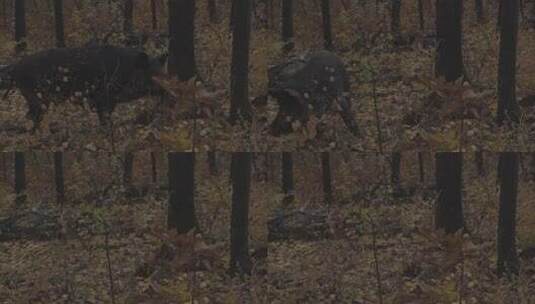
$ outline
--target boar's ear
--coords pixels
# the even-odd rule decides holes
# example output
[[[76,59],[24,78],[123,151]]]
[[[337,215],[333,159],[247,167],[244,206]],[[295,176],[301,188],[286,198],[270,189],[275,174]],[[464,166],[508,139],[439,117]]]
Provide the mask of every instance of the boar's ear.
[[[149,57],[146,53],[142,52],[138,54],[135,60],[135,67],[139,69],[144,69],[149,68],[150,64],[149,61]]]

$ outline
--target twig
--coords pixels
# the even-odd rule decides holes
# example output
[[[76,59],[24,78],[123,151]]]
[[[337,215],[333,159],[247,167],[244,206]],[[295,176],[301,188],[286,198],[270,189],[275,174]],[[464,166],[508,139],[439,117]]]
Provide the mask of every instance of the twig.
[[[195,153],[196,149],[196,143],[197,123],[197,116],[198,112],[197,101],[197,88],[196,90],[195,85],[194,83],[193,103],[193,109],[194,113],[193,122],[193,128],[192,132],[193,132],[191,139],[192,137],[192,153]]]
[[[368,218],[372,228],[372,238],[373,254],[375,267],[375,271],[377,283],[377,292],[379,299],[379,304],[383,304],[383,297],[382,282],[380,273],[378,257],[376,239],[376,233],[375,224],[373,220],[369,215]]]
[[[378,142],[380,154],[383,155],[384,148],[383,147],[383,142],[382,133],[378,108],[377,100],[376,87],[376,83],[375,78],[373,82],[372,81],[373,93],[374,106],[376,122],[376,126],[378,134]]]
[[[110,284],[110,290],[112,302],[112,304],[115,304],[114,282],[113,279],[110,256],[109,247],[109,233],[108,228],[106,228],[105,235],[105,246],[107,262],[109,280]]]
[[[463,296],[464,288],[463,290],[464,284],[465,268],[465,264],[464,253],[462,247],[461,248],[461,268],[459,282],[459,304],[462,304],[463,302]]]
[[[464,115],[465,111],[464,107],[465,107],[463,102],[463,110],[462,112],[463,114],[461,118],[460,134],[459,143],[459,152],[463,152],[464,140],[464,130],[465,120]]]

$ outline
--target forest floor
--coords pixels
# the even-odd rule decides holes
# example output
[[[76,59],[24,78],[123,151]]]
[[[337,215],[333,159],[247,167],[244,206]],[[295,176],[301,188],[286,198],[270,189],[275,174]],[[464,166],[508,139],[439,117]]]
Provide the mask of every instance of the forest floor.
[[[13,196],[7,184],[0,184],[0,226],[8,218],[20,215],[14,227],[36,224],[39,229],[0,243],[0,303],[111,303],[109,270],[110,264],[116,303],[189,303],[193,299],[200,303],[380,303],[378,294],[382,295],[382,303],[457,303],[461,296],[463,303],[533,303],[533,290],[535,286],[535,230],[533,196],[533,182],[522,179],[519,187],[518,240],[521,268],[514,294],[508,282],[499,280],[496,274],[495,241],[498,203],[494,173],[485,177],[467,176],[464,194],[467,234],[448,237],[433,229],[433,205],[436,195],[428,186],[408,181],[402,185],[405,190],[413,189],[410,196],[395,198],[390,187],[380,186],[377,179],[369,178],[369,171],[350,166],[362,174],[355,176],[346,168],[336,172],[336,196],[328,215],[330,237],[306,241],[293,239],[267,243],[266,221],[280,204],[281,197],[277,183],[253,182],[250,211],[250,245],[252,254],[267,245],[267,260],[259,258],[252,276],[243,281],[228,275],[230,203],[227,174],[199,179],[197,187],[197,213],[203,236],[178,236],[165,230],[167,191],[151,188],[141,196],[134,196],[120,187],[107,188],[105,196],[93,187],[85,188],[69,185],[70,189],[79,189],[63,210],[45,196],[30,195],[26,204],[13,209]],[[298,192],[295,208],[320,208],[322,194],[316,173],[309,168],[300,168],[296,173]],[[10,237],[14,232],[3,227],[0,239]],[[42,187],[32,193],[53,193],[52,189]],[[373,163],[361,162],[368,169]]]
[[[160,105],[156,98],[148,98],[120,105],[113,116],[114,125],[113,133],[100,127],[95,114],[88,110],[74,105],[61,105],[49,109],[41,130],[34,134],[27,131],[31,124],[25,117],[26,105],[22,97],[16,94],[0,105],[0,149],[11,150],[21,146],[36,149],[64,149],[81,151],[162,150],[192,150],[205,151],[216,147],[221,151],[297,151],[341,150],[367,152],[399,150],[498,150],[531,151],[535,149],[532,139],[535,134],[535,122],[529,100],[523,98],[535,95],[535,77],[532,72],[535,67],[535,37],[532,30],[522,27],[519,35],[517,96],[522,102],[524,113],[521,124],[517,128],[499,127],[495,124],[498,50],[498,36],[492,23],[477,25],[466,22],[464,33],[464,52],[465,70],[471,84],[446,85],[433,77],[435,48],[422,48],[425,40],[422,34],[416,34],[416,42],[409,47],[393,48],[391,36],[379,30],[368,32],[354,32],[338,23],[348,22],[343,15],[335,26],[340,40],[336,51],[346,63],[352,79],[353,109],[362,134],[359,138],[351,135],[337,115],[327,115],[323,120],[324,126],[319,133],[305,128],[279,138],[269,135],[265,130],[279,108],[272,99],[268,107],[255,109],[253,125],[231,127],[227,121],[230,102],[229,87],[231,44],[225,28],[202,23],[197,40],[197,65],[203,78],[217,94],[196,93],[197,107],[205,109],[203,118],[191,119],[193,108],[191,90],[172,102],[174,106]],[[268,66],[282,60],[278,35],[273,31],[257,31],[252,34],[250,74],[250,99],[259,96],[266,91]],[[316,33],[305,34],[303,28],[297,28],[300,38],[296,45],[295,54],[320,48]],[[1,48],[0,57],[9,60],[9,48]],[[31,52],[45,47],[36,43]],[[299,27],[313,26],[305,23]]]

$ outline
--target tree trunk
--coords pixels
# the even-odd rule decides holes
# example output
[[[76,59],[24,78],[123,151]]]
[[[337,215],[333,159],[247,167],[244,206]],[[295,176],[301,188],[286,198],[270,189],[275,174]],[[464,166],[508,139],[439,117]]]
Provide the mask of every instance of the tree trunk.
[[[6,160],[7,153],[3,152],[2,154],[1,152],[2,173],[3,171],[3,179],[7,184],[8,179],[7,164],[7,158]]]
[[[267,11],[268,17],[267,15],[268,28],[270,28],[270,29],[275,27],[274,24],[274,11],[273,0],[266,0],[267,2]]]
[[[151,167],[152,179],[152,183],[155,184],[157,183],[157,176],[158,178],[157,171],[157,165],[156,156],[154,152],[152,152],[150,153],[151,161]]]
[[[16,45],[15,50],[18,55],[25,50],[27,45],[26,40],[26,29],[25,6],[25,0],[15,0],[15,37]]]
[[[518,0],[501,0],[501,10],[500,45],[500,50],[498,72],[498,107],[497,120],[500,125],[506,120],[512,122],[519,123],[520,111],[516,98],[516,73],[518,30],[518,15],[519,13]]]
[[[330,153],[328,152],[322,152],[321,154],[322,170],[322,180],[323,188],[325,203],[328,204],[332,204],[333,200],[332,178],[331,174]]]
[[[401,0],[390,0],[392,1],[391,14],[391,31],[393,36],[397,39],[399,39],[401,35]]]
[[[209,170],[210,174],[214,176],[217,175],[218,171],[217,164],[217,159],[216,152],[214,151],[209,151],[207,154]]]
[[[229,21],[229,28],[230,32],[233,32],[236,16],[236,9],[235,0],[230,0],[231,2],[231,9]]]
[[[462,24],[463,0],[437,0],[436,5],[436,25],[438,45],[435,72],[437,77],[444,77],[446,81],[450,82],[455,81],[463,75],[462,40]]]
[[[499,31],[501,27],[503,16],[503,11],[502,6],[503,8],[503,4],[502,0],[497,0],[498,2],[498,11],[497,26],[497,31]]]
[[[530,170],[531,168],[531,180],[534,181],[535,181],[535,153],[531,153]]]
[[[249,101],[248,77],[249,65],[250,24],[251,18],[251,13],[250,0],[233,0],[233,5],[235,13],[235,25],[233,29],[232,56],[231,71],[231,96],[230,121],[233,124],[242,119],[250,122],[252,113],[251,105]]]
[[[332,50],[333,49],[332,28],[331,21],[331,17],[330,0],[321,0],[321,8],[322,14],[323,28],[324,44],[324,48],[328,50]]]
[[[63,0],[54,0],[54,9],[55,23],[56,43],[57,48],[61,48],[65,47],[64,28],[63,2]]]
[[[151,0],[151,9],[152,25],[152,29],[155,33],[158,29],[158,18],[156,6],[156,0]]]
[[[133,32],[133,13],[134,5],[133,0],[124,0],[124,18],[123,29],[124,33],[129,34]]]
[[[481,177],[485,175],[484,160],[484,158],[483,151],[479,150],[480,151],[475,152],[475,159],[477,171],[479,176]]]
[[[196,75],[195,53],[194,46],[194,32],[195,0],[168,0],[169,12],[169,18],[168,22],[170,39],[169,44],[168,73],[172,76],[177,75],[178,79],[182,81],[188,81]]]
[[[293,158],[291,152],[282,152],[282,171],[282,190],[284,194],[283,202],[284,206],[293,203],[295,196],[294,184],[293,173]]]
[[[294,40],[293,42],[294,37],[293,16],[293,0],[282,0],[282,18],[281,16],[282,22],[282,40],[284,44],[283,51],[288,52],[292,50],[294,46]]]
[[[25,192],[26,188],[26,184],[25,161],[25,157],[24,152],[14,152],[14,164],[15,162],[14,182],[16,197],[16,204],[22,204],[25,202],[26,198]]]
[[[436,178],[437,190],[439,194],[437,202],[435,217],[435,225],[436,229],[443,230],[449,234],[456,232],[464,227],[464,221],[462,201],[462,161],[463,153],[447,152],[445,153],[436,153]]]
[[[425,31],[425,17],[424,13],[423,0],[418,0],[418,7],[419,19],[419,23],[420,29],[422,32]]]
[[[535,28],[535,1],[532,1],[531,5],[531,9],[529,15],[530,13],[530,24],[532,28]]]
[[[425,174],[424,157],[423,152],[418,152],[418,156],[419,170],[420,183],[425,183]]]
[[[209,19],[211,23],[216,23],[217,21],[217,7],[216,0],[208,0],[207,6],[209,15]]]
[[[4,30],[7,31],[8,29],[9,24],[7,11],[8,9],[8,2],[7,0],[3,0],[2,3],[2,8],[3,26]],[[10,0],[9,2],[11,2]]]
[[[127,189],[131,189],[132,187],[133,166],[134,158],[134,154],[131,152],[127,152],[124,154],[123,169],[123,184],[126,190]]]
[[[249,246],[248,242],[249,236],[248,230],[249,224],[248,218],[249,216],[249,208],[251,177],[251,162],[252,158],[251,153],[239,153],[232,153],[231,167],[232,189],[231,233],[231,246],[230,269],[230,274],[250,274],[252,267],[251,260],[249,254]]]
[[[476,15],[478,23],[483,23],[484,21],[484,15],[483,0],[475,0],[475,7]]]
[[[517,254],[516,239],[516,219],[517,199],[518,177],[518,170],[519,164],[518,153],[512,152],[500,153],[498,169],[498,175],[500,186],[500,201],[498,227],[497,240],[497,271],[500,276],[507,275],[508,277],[512,275],[518,275],[519,269],[519,263]]]
[[[176,228],[178,232],[182,234],[198,227],[195,211],[194,195],[195,189],[194,168],[195,154],[186,152],[172,152],[168,154],[168,171],[169,193],[168,216],[168,229]]]
[[[63,152],[56,151],[58,152],[54,152],[54,168],[55,176],[56,196],[58,205],[63,206],[63,205],[65,201],[64,180],[64,167],[63,163],[64,161]]]
[[[400,173],[401,167],[401,158],[402,156],[400,152],[395,152],[391,154],[392,159],[390,164],[391,166],[391,180],[392,186],[399,189],[400,187],[400,177],[401,171]]]

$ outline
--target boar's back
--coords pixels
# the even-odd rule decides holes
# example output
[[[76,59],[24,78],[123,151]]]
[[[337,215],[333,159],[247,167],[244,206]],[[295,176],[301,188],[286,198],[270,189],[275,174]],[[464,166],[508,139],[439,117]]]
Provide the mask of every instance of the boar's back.
[[[319,51],[307,55],[303,57],[292,58],[287,62],[271,68],[268,74],[270,91],[275,92],[285,90],[293,90],[299,92],[312,92],[317,90],[321,85],[325,85],[329,83],[334,83],[339,94],[349,89],[348,80],[343,62],[333,53],[326,51]]]
[[[82,48],[67,48],[47,50],[26,57],[12,67],[11,75],[18,87],[35,89],[46,95],[52,95],[64,97],[73,95],[79,92],[90,98],[100,94],[116,95],[125,87],[130,86],[134,79],[133,75],[139,74],[139,70],[149,70],[149,61],[147,55],[140,51],[132,49],[109,46],[97,46]]]

